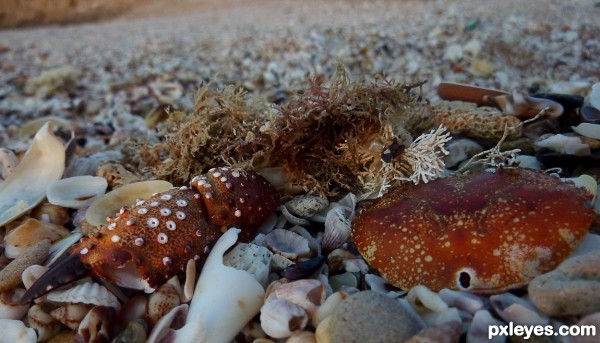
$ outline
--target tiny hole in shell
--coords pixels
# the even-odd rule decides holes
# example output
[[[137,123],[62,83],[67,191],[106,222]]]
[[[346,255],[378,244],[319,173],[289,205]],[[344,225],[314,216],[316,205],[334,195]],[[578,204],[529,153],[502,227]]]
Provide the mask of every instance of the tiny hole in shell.
[[[459,273],[458,280],[458,285],[463,289],[469,289],[471,286],[471,275],[466,271],[462,271]]]

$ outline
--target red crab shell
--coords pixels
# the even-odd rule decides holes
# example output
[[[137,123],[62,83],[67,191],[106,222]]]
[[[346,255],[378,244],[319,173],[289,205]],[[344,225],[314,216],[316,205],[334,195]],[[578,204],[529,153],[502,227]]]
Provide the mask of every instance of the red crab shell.
[[[93,236],[82,240],[72,247],[70,256],[53,267],[34,284],[22,299],[26,302],[58,286],[89,272],[107,279],[123,287],[152,291],[184,268],[190,259],[203,260],[221,234],[232,226],[242,229],[241,238],[248,240],[278,205],[279,194],[262,176],[252,171],[240,171],[224,167],[211,169],[208,174],[194,178],[190,187],[174,188],[138,202],[130,208],[125,207]]]

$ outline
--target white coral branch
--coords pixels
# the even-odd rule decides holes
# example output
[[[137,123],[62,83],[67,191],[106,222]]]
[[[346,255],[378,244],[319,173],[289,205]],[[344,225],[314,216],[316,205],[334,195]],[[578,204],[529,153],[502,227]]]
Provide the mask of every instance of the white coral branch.
[[[403,154],[402,158],[409,166],[413,173],[408,177],[402,175],[398,175],[394,178],[401,181],[411,181],[416,184],[421,180],[426,183],[433,179],[437,178],[444,169],[445,165],[442,158],[443,155],[447,155],[450,153],[443,147],[451,138],[450,134],[444,126],[440,125],[436,130],[421,135],[413,141]]]

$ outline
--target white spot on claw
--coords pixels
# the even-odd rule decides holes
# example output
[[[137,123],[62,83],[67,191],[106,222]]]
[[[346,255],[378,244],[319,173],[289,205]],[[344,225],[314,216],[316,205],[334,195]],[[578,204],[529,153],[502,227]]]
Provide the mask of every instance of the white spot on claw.
[[[80,250],[80,254],[83,255],[87,254],[89,251],[87,247],[85,248],[84,248]]]
[[[144,243],[144,239],[140,237],[136,238],[135,237],[134,244],[137,246],[142,246]]]
[[[242,210],[236,209],[234,213],[235,217],[239,217],[237,218],[241,217],[242,214],[241,211]]]
[[[113,235],[111,238],[111,241],[115,243],[119,242],[121,238],[119,238],[121,237],[117,235]]]
[[[116,226],[116,223],[111,223],[111,224],[107,226],[107,229],[110,231],[114,230]]]
[[[148,209],[146,208],[141,208],[139,209],[138,209],[137,213],[143,215],[148,213]]]
[[[172,260],[171,258],[167,256],[168,257],[163,257],[162,261],[165,266],[168,266],[172,264]]]
[[[162,232],[157,235],[157,239],[160,244],[164,244],[168,243],[168,237],[164,232],[163,234]]]
[[[178,211],[176,213],[176,217],[181,220],[185,219],[186,218],[186,214],[184,212]]]
[[[169,194],[164,194],[159,197],[163,200],[169,200],[173,197]]]
[[[163,216],[169,216],[171,214],[171,210],[167,208],[164,208],[160,209],[160,214]]]
[[[188,205],[187,201],[182,199],[178,199],[180,200],[177,200],[176,205],[180,207],[184,207]]]
[[[176,229],[176,223],[173,221],[170,220],[166,222],[167,229],[171,230],[172,231]]]
[[[159,220],[155,218],[148,218],[147,221],[147,225],[151,228],[156,228],[159,224]]]

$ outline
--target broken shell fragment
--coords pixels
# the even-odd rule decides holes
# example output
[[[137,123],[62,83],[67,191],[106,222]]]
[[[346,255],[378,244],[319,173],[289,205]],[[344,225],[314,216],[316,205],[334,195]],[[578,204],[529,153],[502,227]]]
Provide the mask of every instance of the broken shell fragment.
[[[122,206],[129,206],[138,199],[143,199],[150,198],[152,194],[166,191],[172,188],[172,184],[166,181],[158,180],[152,180],[133,183],[125,185],[105,194],[92,203],[86,212],[86,220],[88,223],[96,226],[108,224],[106,218],[114,215]]]
[[[151,326],[155,325],[157,321],[174,308],[181,304],[178,290],[170,283],[166,283],[157,289],[158,290],[151,295],[148,301],[147,308],[147,317]]]
[[[30,215],[31,217],[44,222],[48,222],[62,226],[66,224],[70,221],[70,217],[67,211],[64,207],[44,202],[33,209]]]
[[[578,125],[573,127],[572,126],[573,131],[583,136],[590,138],[596,139],[600,139],[600,124],[586,123],[582,123]]]
[[[261,309],[260,322],[263,329],[268,335],[274,338],[283,338],[291,336],[293,331],[299,331],[304,329],[308,322],[308,316],[305,310],[300,306],[284,299],[277,299],[265,303]]]
[[[47,184],[61,178],[65,168],[65,149],[62,143],[53,133],[49,124],[45,124],[36,134],[32,143],[19,164],[11,175],[0,184],[0,227],[20,216],[40,203],[46,195],[46,188]]]
[[[310,315],[313,315],[318,308],[325,300],[325,287],[321,281],[313,279],[303,279],[287,283],[277,284],[271,291],[271,292],[265,301],[266,303],[278,299],[284,299],[300,306]]]
[[[111,337],[111,332],[116,316],[116,312],[113,307],[95,306],[89,311],[81,322],[78,329],[75,341],[88,342],[109,342]]]
[[[239,243],[228,253],[224,257],[224,264],[240,270],[244,270],[254,275],[257,280],[265,287],[268,285],[268,276],[270,269],[271,259],[273,255],[267,248],[254,244]]]
[[[327,214],[324,225],[325,228],[321,243],[321,247],[324,252],[329,252],[342,246],[350,238],[351,224],[349,219],[346,215],[346,210],[341,207],[333,207]]]
[[[37,332],[38,336],[38,341],[42,342],[46,341],[55,335],[59,332],[61,328],[61,324],[52,317],[47,311],[47,306],[42,306],[42,304],[34,304],[29,310],[27,316],[28,322],[31,327]]]
[[[20,301],[25,292],[25,290],[21,288],[16,288],[0,293],[0,319],[20,319],[27,313],[29,308],[29,304],[24,305],[20,304]]]
[[[35,331],[33,328],[27,327],[24,325],[23,321],[19,320],[5,319],[0,319],[0,332],[2,332],[2,337],[6,340],[13,343],[32,343],[37,342],[37,336]]]
[[[422,284],[433,290],[447,288],[488,293],[496,293],[526,284],[534,277],[553,269],[574,250],[589,228],[595,213],[584,204],[590,198],[586,191],[573,187],[557,178],[538,171],[516,168],[477,173],[441,179],[422,185],[403,184],[388,193],[353,221],[353,238],[359,251],[370,265],[378,270],[395,286],[405,289]]]
[[[329,206],[329,201],[325,198],[320,197],[311,195],[302,195],[294,198],[287,202],[286,202],[285,206],[290,213],[295,215],[301,218],[308,218],[321,211],[325,209]]]
[[[100,196],[105,193],[108,185],[107,181],[104,177],[84,175],[85,176],[76,176],[55,181],[49,184],[46,189],[48,200],[51,204],[57,205],[69,208],[79,209],[90,205]]]
[[[72,330],[77,330],[81,322],[88,312],[92,307],[91,305],[83,304],[67,304],[67,305],[57,308],[51,311],[50,315],[55,319]]]
[[[265,236],[265,242],[272,251],[285,257],[291,259],[307,256],[311,253],[308,243],[309,243],[307,239],[291,231],[283,229],[275,229]]]
[[[15,258],[22,254],[42,240],[48,240],[54,242],[66,237],[70,234],[70,231],[61,226],[47,222],[43,222],[32,218],[29,218],[7,234],[5,238],[5,255],[10,258]]]
[[[113,307],[118,310],[121,306],[115,295],[110,292],[107,288],[97,283],[89,281],[87,281],[66,289],[60,289],[54,290],[47,294],[46,297],[47,301],[59,303],[77,303],[90,304],[108,307]]]

